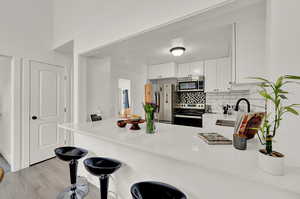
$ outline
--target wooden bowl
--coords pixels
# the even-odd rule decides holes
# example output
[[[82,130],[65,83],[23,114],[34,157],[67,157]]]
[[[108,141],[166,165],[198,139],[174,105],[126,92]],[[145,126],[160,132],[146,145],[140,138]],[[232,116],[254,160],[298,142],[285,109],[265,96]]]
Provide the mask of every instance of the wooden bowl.
[[[120,128],[122,128],[126,127],[127,123],[125,120],[119,120],[118,119],[117,124]]]

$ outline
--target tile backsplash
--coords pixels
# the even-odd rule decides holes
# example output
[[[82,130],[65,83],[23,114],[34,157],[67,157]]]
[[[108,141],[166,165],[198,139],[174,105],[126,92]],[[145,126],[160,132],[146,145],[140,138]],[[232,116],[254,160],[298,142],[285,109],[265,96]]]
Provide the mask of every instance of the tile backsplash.
[[[206,98],[206,94],[202,92],[196,92],[190,91],[192,92],[177,92],[176,95],[175,100],[176,98],[176,104],[181,104],[179,103],[188,104],[205,104]]]
[[[206,95],[206,104],[212,106],[212,111],[215,112],[221,113],[222,111],[222,106],[227,104],[230,105],[235,105],[239,98],[245,98],[249,100],[251,105],[251,111],[264,111],[265,106],[265,102],[263,98],[259,95],[257,91],[257,87],[256,87],[252,85],[247,85],[249,86],[240,86],[236,88],[233,92],[208,93]],[[245,110],[243,111],[247,110],[246,103],[242,102],[241,101],[240,108],[240,109]]]

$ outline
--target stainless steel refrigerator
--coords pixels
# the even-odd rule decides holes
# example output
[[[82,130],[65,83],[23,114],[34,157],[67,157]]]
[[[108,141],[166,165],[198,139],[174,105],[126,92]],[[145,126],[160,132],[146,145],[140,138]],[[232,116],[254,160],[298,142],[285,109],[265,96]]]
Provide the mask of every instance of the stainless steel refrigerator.
[[[159,84],[157,89],[155,93],[155,101],[158,105],[159,106],[158,111],[158,118],[157,118],[159,122],[172,123],[173,123],[173,111],[174,97],[175,85],[173,84]]]

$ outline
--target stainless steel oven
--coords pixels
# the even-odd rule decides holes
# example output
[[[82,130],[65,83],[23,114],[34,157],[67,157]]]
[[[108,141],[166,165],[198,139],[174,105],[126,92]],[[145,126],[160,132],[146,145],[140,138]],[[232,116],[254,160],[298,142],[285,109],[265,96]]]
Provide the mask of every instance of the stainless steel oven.
[[[203,110],[197,109],[185,109],[179,108],[174,110],[174,124],[187,126],[202,127],[203,125],[203,121],[202,117],[203,113]]]
[[[185,115],[177,114],[175,115],[174,116],[174,124],[188,126],[198,127],[202,127],[203,125],[202,114],[201,116],[197,116]]]

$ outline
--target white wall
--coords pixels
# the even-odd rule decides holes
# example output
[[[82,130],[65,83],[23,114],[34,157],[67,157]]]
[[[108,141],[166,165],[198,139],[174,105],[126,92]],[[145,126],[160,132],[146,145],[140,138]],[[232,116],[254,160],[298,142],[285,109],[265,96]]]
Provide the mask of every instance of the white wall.
[[[299,10],[300,6],[300,0],[268,0],[268,10],[267,19],[268,23],[267,36],[267,55],[269,78],[274,79],[281,75],[291,74],[300,76],[300,61],[299,56],[300,36],[300,28],[299,24],[300,14]],[[289,115],[282,123],[282,125],[278,132],[276,139],[278,144],[275,149],[285,154],[287,160],[287,164],[298,166],[300,165],[300,160],[299,156],[300,146],[299,142],[300,138],[299,125],[300,121],[300,117]],[[288,88],[291,93],[289,99],[289,103],[300,103],[300,85],[294,85]]]
[[[11,152],[12,154],[11,147],[11,100],[11,63],[12,61],[10,57],[8,57],[0,56],[0,138],[1,136],[0,143],[0,152],[7,160],[11,165]]]
[[[98,0],[78,1],[68,0],[54,0],[54,42],[55,46],[59,46],[70,40],[75,39],[77,43],[78,52],[83,52],[112,42],[131,35],[168,22],[190,14],[197,11],[206,9],[220,3],[226,2],[228,0],[190,0],[188,4],[184,1],[176,0],[163,0],[165,1],[155,0],[151,1],[145,0],[132,0],[120,1],[112,0],[110,1]]]
[[[100,110],[103,115],[103,118],[108,118],[113,116],[113,105],[111,102],[111,64],[109,58],[100,59],[92,58],[87,58],[87,73],[86,71],[87,78],[87,98],[86,102],[87,104],[87,111],[88,115],[92,113],[95,113]]]
[[[45,0],[41,1],[37,0],[27,0],[23,1],[13,0],[1,1],[0,12],[0,54],[12,56],[14,63],[12,67],[13,92],[12,97],[14,118],[12,128],[13,134],[11,138],[15,144],[11,148],[12,170],[19,169],[21,159],[20,154],[21,148],[20,139],[24,129],[20,130],[21,123],[21,119],[28,120],[27,116],[23,118],[21,116],[21,73],[29,69],[29,68],[24,65],[23,71],[21,69],[22,59],[24,64],[29,60],[36,60],[64,66],[71,66],[72,60],[68,57],[52,51],[53,37],[53,4],[52,0]],[[29,79],[29,72],[28,76],[22,80]]]
[[[128,66],[120,65],[114,62],[109,58],[100,59],[88,57],[81,57],[81,62],[80,66],[81,74],[81,93],[86,93],[86,97],[82,96],[81,99],[81,104],[79,112],[80,117],[80,121],[86,121],[86,116],[88,117],[89,113],[97,111],[100,108],[103,114],[104,118],[115,117],[119,114],[119,79],[125,79],[130,80],[131,84],[131,106],[134,113],[142,115],[143,113],[142,103],[144,99],[144,85],[146,82],[146,66]],[[85,117],[81,117],[84,115]]]
[[[53,28],[52,24],[53,18],[52,0],[45,0],[41,1],[37,0],[27,0],[23,1],[13,0],[3,1],[2,0],[0,8],[0,45],[0,54],[23,57],[45,61],[55,62],[57,64],[62,64],[61,62],[65,63],[65,58],[52,51],[53,35]]]

